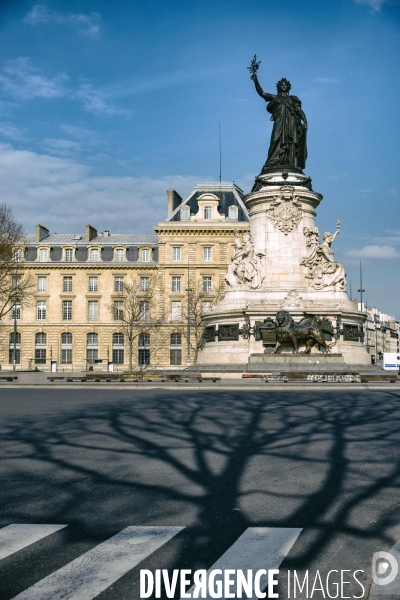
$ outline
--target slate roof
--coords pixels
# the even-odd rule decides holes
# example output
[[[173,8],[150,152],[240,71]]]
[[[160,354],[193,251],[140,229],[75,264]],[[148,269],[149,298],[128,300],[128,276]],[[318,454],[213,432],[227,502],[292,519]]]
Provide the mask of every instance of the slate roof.
[[[243,201],[244,193],[234,182],[230,183],[221,183],[212,182],[208,183],[199,183],[190,194],[172,213],[166,221],[180,221],[180,208],[185,205],[189,206],[192,214],[197,214],[199,208],[197,200],[204,193],[210,192],[216,195],[219,199],[218,212],[228,217],[228,209],[233,205],[238,207],[238,221],[249,221],[249,215]],[[227,217],[227,223],[229,220]]]
[[[76,234],[52,233],[40,242],[36,242],[35,234],[29,234],[25,236],[26,245],[49,245],[54,246],[58,245],[62,246],[69,245],[80,246],[97,245],[106,246],[129,245],[142,245],[147,244],[155,247],[158,243],[157,234],[109,234],[108,236],[100,234],[93,238],[89,241],[85,239],[85,234]],[[81,237],[81,239],[76,238]]]

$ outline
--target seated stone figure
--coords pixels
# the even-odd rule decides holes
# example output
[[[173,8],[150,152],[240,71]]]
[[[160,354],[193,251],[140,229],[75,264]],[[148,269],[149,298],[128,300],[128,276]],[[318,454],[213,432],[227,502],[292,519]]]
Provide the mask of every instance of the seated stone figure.
[[[234,287],[244,285],[251,289],[259,289],[265,277],[264,269],[260,258],[265,254],[257,250],[252,242],[250,233],[243,234],[243,244],[238,236],[235,238],[235,253],[231,260],[225,279],[229,285]]]
[[[319,244],[317,228],[304,228],[304,233],[307,238],[307,256],[301,260],[301,264],[308,268],[308,273],[306,277],[310,280],[310,286],[316,290],[331,289],[337,291],[346,291],[346,274],[343,266],[334,260],[334,253],[331,247],[334,240],[339,233],[341,223],[337,220],[337,228],[335,234],[327,232],[323,234],[323,242]]]

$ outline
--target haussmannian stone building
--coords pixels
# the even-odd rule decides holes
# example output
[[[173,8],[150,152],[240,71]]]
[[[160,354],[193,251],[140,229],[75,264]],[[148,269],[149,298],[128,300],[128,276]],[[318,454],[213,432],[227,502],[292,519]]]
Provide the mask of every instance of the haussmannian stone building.
[[[0,325],[0,363],[3,369],[10,369],[15,354],[17,368],[32,368],[49,369],[52,362],[57,364],[57,370],[84,370],[90,367],[105,371],[111,361],[115,369],[126,370],[128,366],[127,340],[119,317],[123,308],[121,300],[125,282],[135,280],[143,294],[144,317],[158,322],[157,343],[153,343],[151,330],[135,339],[133,365],[145,364],[175,368],[186,365],[187,343],[182,324],[182,310],[187,300],[188,288],[202,290],[203,311],[209,311],[223,282],[234,248],[235,236],[249,230],[248,214],[243,201],[243,191],[233,183],[203,183],[198,185],[184,201],[175,190],[168,190],[168,218],[156,226],[153,234],[117,233],[106,231],[100,233],[89,224],[83,233],[76,234],[51,233],[44,225],[37,225],[35,234],[26,235],[25,246],[20,248],[20,257],[35,283],[35,292],[30,304],[14,307]],[[151,314],[146,314],[146,290],[152,280],[156,285]],[[14,347],[14,316],[18,321]]]

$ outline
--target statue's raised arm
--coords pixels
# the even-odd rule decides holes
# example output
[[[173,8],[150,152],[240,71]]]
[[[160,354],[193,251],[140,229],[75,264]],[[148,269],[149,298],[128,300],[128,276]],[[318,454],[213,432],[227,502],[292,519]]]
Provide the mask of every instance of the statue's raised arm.
[[[307,151],[306,140],[307,120],[298,97],[289,95],[291,84],[286,78],[282,78],[277,84],[277,95],[264,92],[258,80],[257,72],[260,62],[256,61],[256,54],[249,68],[257,93],[268,103],[267,110],[271,115],[271,119],[274,123],[271,138],[267,161],[264,166],[263,172],[282,167],[286,168],[291,167],[302,169],[306,166]]]

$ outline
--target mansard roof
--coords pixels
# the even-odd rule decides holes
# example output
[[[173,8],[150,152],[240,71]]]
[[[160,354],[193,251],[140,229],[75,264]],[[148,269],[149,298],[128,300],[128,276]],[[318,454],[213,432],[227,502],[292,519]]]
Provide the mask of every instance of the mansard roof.
[[[198,214],[199,206],[197,201],[199,197],[206,193],[212,193],[219,198],[218,210],[219,214],[223,214],[228,218],[228,210],[230,206],[238,206],[238,221],[249,221],[249,217],[248,212],[243,201],[244,193],[234,182],[210,182],[208,183],[199,183],[185,200],[181,203],[175,209],[165,221],[180,221],[180,209],[186,205],[190,207],[191,214]]]
[[[101,233],[94,237],[89,242],[85,237],[85,233],[74,234],[62,233],[53,233],[43,238],[40,242],[36,240],[35,234],[27,234],[25,237],[26,245],[43,246],[49,245],[52,246],[86,246],[90,245],[113,246],[123,245],[132,246],[147,245],[154,246],[158,245],[157,234],[121,234]]]

